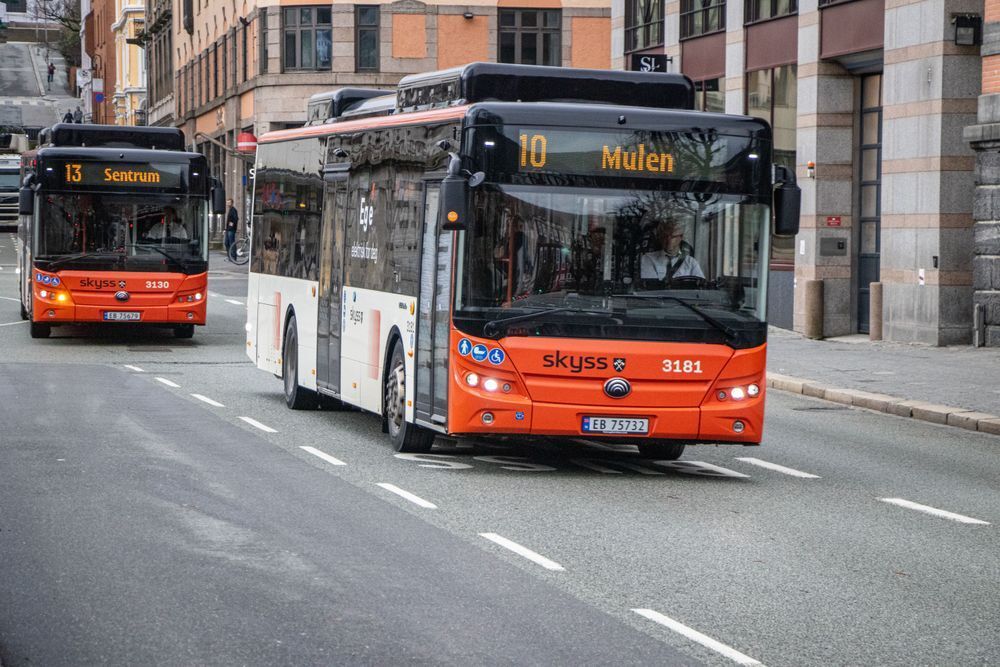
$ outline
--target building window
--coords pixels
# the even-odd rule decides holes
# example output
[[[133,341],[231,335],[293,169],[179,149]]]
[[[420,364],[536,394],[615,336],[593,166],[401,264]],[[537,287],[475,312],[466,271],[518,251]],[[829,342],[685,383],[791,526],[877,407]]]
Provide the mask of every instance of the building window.
[[[681,0],[680,27],[680,38],[684,39],[725,30],[725,20],[726,4],[725,0]]]
[[[771,124],[773,133],[773,163],[796,169],[797,65],[785,65],[770,69],[760,70],[748,73],[746,77],[746,114],[766,120]],[[794,263],[794,237],[773,237],[771,263],[790,266]]]
[[[379,71],[379,7],[359,5],[355,7],[355,19],[356,71]]]
[[[283,10],[284,37],[283,52],[283,67],[284,71],[295,70],[331,70],[332,38],[331,7],[290,7]]]
[[[798,0],[745,0],[745,6],[744,23],[751,23],[781,16],[796,14],[798,7]]]
[[[625,0],[625,51],[629,52],[646,49],[663,44],[664,8],[664,0]]]
[[[561,12],[557,10],[512,10],[500,9],[499,14],[499,62],[538,65],[561,66]]]
[[[258,10],[258,17],[257,21],[259,33],[259,37],[257,71],[258,74],[266,74],[268,71],[268,48],[267,44],[268,38],[268,11],[266,7],[260,7]]]
[[[725,113],[725,79],[721,77],[694,82],[695,92],[695,107],[697,110],[717,113]]]

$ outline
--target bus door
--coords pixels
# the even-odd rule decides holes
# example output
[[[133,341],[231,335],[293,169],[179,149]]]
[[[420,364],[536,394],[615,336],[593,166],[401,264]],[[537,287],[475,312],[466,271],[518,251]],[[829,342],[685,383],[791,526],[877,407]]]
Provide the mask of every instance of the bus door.
[[[425,190],[425,206],[421,240],[421,254],[417,327],[415,418],[426,425],[445,430],[447,419],[448,351],[450,328],[451,272],[453,248],[453,233],[439,230],[438,210],[440,182],[427,182]]]
[[[341,367],[342,297],[344,237],[344,227],[347,193],[347,170],[332,170],[328,168],[324,175],[324,211],[321,226],[321,256],[320,263],[317,362],[318,385],[340,396]]]

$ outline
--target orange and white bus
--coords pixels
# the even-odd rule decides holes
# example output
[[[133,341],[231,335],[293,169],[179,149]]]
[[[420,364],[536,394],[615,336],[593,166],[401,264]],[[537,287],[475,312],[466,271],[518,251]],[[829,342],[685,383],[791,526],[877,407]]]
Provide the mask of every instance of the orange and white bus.
[[[195,325],[206,324],[209,208],[220,213],[225,195],[210,176],[205,156],[185,151],[183,134],[177,129],[58,124],[42,133],[40,147],[22,159],[23,181],[19,196],[18,267],[22,318],[29,320],[32,338],[47,338],[54,326],[76,323],[139,323],[173,328],[176,337],[191,338]]]
[[[283,377],[286,402],[293,409],[340,402],[377,413],[398,451],[427,451],[435,435],[585,438],[635,444],[644,455],[672,459],[691,443],[759,444],[763,433],[766,333],[767,260],[772,233],[793,234],[798,226],[798,189],[790,172],[772,173],[771,128],[759,119],[692,112],[693,86],[684,76],[476,63],[461,68],[404,78],[395,96],[370,98],[348,89],[340,103],[307,127],[264,134],[257,150],[246,350],[258,367]]]

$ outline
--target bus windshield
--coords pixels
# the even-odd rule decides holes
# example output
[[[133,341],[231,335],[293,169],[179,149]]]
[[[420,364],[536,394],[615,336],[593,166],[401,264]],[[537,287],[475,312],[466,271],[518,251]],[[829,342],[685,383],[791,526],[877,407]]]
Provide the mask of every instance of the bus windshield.
[[[733,343],[732,332],[751,332],[744,342],[760,344],[764,331],[769,208],[740,195],[611,189],[499,185],[486,185],[476,190],[474,222],[463,237],[456,293],[456,324],[475,336],[540,335]]]
[[[42,196],[35,236],[35,259],[62,268],[78,267],[143,271],[196,272],[205,270],[207,258],[207,231],[206,202],[204,198],[177,195],[145,194],[141,196],[87,193],[75,194],[62,193]]]
[[[18,171],[0,171],[0,187],[9,188],[16,188],[20,185],[19,173]]]

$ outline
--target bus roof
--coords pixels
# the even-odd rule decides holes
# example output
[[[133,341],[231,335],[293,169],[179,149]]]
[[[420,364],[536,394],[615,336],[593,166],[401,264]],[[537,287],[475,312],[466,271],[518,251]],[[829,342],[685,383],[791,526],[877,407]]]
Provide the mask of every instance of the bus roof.
[[[83,147],[47,146],[37,150],[36,155],[37,160],[43,160],[55,158],[68,158],[102,160],[117,162],[155,162],[188,163],[197,159],[205,161],[205,156],[199,153],[195,153],[179,151],[168,151],[140,148]]]
[[[185,151],[183,132],[178,128],[121,126],[92,124],[58,123],[42,131],[39,143],[46,146],[77,147],[139,148],[173,151]]]

